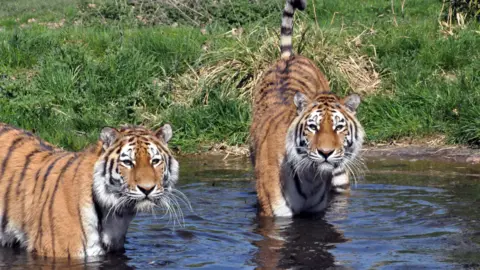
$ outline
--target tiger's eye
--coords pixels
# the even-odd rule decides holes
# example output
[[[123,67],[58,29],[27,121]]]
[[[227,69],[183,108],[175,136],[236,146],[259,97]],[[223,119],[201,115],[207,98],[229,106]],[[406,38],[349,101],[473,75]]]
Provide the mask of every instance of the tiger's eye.
[[[152,159],[151,162],[152,165],[158,165],[156,164],[160,163],[160,159],[156,158],[154,159]]]
[[[346,126],[342,125],[338,125],[335,127],[335,131],[337,131],[337,132],[341,130]]]
[[[122,162],[125,166],[129,167],[133,167],[134,165],[132,161],[128,160],[123,160]]]

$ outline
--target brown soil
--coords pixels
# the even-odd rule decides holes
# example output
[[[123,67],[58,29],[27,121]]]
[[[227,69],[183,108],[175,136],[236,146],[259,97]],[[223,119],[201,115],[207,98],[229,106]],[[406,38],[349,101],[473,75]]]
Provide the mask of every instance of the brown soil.
[[[363,156],[367,158],[372,157],[380,157],[403,158],[425,160],[433,160],[457,162],[475,164],[480,164],[480,149],[473,149],[462,146],[436,146],[436,147],[421,145],[396,145],[380,146],[375,146],[364,147]]]
[[[399,159],[434,160],[452,162],[475,164],[480,164],[480,149],[472,149],[464,146],[450,145],[440,145],[434,146],[427,144],[380,144],[364,146],[362,153],[363,158],[382,158],[380,157]],[[219,144],[211,148],[208,152],[199,154],[218,155],[222,155],[226,158],[230,156],[249,156],[249,151],[247,146],[228,146],[224,144]]]

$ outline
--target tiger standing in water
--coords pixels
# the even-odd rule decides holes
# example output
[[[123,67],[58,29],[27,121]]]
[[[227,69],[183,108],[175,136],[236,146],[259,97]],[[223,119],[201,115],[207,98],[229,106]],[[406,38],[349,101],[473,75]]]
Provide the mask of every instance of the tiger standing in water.
[[[280,41],[281,57],[264,75],[262,79],[257,85],[254,93],[253,118],[250,131],[251,149],[251,158],[254,168],[260,216],[290,217],[300,213],[313,213],[323,211],[327,206],[330,191],[344,192],[349,189],[349,169],[354,163],[363,143],[364,131],[356,116],[356,110],[360,103],[360,97],[354,94],[341,98],[330,92],[328,81],[312,61],[305,57],[293,55],[292,48],[293,17],[296,9],[305,10],[305,0],[287,0],[283,12]]]
[[[129,224],[137,212],[150,212],[157,208],[162,208],[168,212],[178,205],[177,199],[186,200],[183,194],[173,188],[178,178],[179,165],[166,145],[172,136],[172,128],[167,124],[156,131],[151,131],[142,127],[130,126],[118,129],[106,127],[101,131],[100,138],[96,144],[80,152],[68,152],[46,143],[29,132],[4,124],[0,125],[0,241],[3,246],[19,245],[42,256],[75,258],[102,255],[108,252],[123,250],[125,238]]]

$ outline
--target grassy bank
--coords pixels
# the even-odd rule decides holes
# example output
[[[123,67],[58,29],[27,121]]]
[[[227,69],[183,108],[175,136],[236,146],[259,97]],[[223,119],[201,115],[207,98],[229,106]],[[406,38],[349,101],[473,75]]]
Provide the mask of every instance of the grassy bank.
[[[171,122],[175,134],[173,143],[183,151],[205,150],[214,143],[241,144],[246,143],[250,121],[251,90],[263,71],[278,55],[278,25],[282,1],[270,0],[265,2],[244,0],[232,1],[182,1],[101,1],[51,0],[40,2],[6,0],[0,13],[0,120],[34,131],[47,140],[70,149],[78,149],[96,139],[102,126],[129,123],[157,126],[165,122]],[[480,24],[467,18],[461,27],[456,22],[446,23],[441,1],[406,1],[402,8],[402,1],[390,1],[369,0],[353,5],[351,1],[322,1],[308,2],[308,11],[297,17],[295,43],[305,55],[314,59],[331,80],[332,89],[338,93],[358,92],[364,97],[359,116],[366,129],[369,141],[376,142],[406,138],[418,138],[440,134],[445,135],[447,142],[479,146],[480,139]]]

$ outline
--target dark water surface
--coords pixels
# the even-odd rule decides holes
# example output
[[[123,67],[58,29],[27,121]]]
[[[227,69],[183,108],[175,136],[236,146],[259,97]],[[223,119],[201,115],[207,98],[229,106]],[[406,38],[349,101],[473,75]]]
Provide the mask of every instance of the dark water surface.
[[[185,221],[183,227],[157,215],[140,215],[133,221],[128,234],[125,254],[92,259],[88,262],[55,261],[34,258],[23,251],[5,248],[0,249],[0,269],[118,269],[196,268],[211,269],[292,268],[389,269],[480,269],[480,167],[461,164],[432,162],[370,159],[367,163],[369,169],[364,176],[358,180],[350,195],[337,196],[324,216],[280,220],[260,219],[256,217],[254,185],[248,160],[243,158],[226,159],[210,157],[194,157],[180,160],[181,178],[178,188],[188,196],[193,208],[193,212],[185,210]]]

